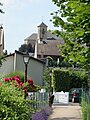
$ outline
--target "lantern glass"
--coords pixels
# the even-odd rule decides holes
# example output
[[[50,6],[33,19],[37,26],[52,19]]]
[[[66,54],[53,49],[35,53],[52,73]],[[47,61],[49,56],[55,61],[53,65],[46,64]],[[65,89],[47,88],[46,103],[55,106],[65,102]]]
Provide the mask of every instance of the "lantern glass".
[[[24,55],[23,58],[25,64],[28,64],[29,60],[30,59],[28,55]]]

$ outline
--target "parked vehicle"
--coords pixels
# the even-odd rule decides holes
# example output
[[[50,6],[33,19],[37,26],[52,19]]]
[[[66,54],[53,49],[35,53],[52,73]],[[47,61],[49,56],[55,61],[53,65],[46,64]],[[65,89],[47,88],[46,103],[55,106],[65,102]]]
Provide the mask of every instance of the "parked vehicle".
[[[69,95],[69,102],[80,102],[81,98],[81,96],[82,88],[72,88],[71,90],[70,88]]]

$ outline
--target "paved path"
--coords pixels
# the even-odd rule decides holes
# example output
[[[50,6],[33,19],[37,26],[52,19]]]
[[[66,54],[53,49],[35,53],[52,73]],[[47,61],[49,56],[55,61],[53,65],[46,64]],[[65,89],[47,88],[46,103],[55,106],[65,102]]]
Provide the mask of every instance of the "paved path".
[[[78,103],[69,103],[69,105],[55,105],[51,106],[53,107],[53,112],[50,116],[48,120],[82,120],[81,117],[81,108]]]

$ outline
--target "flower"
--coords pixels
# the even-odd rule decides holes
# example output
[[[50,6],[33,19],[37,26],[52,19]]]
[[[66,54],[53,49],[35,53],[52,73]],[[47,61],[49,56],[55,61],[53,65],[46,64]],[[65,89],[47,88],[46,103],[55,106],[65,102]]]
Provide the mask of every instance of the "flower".
[[[21,82],[19,78],[15,77],[15,82],[16,80],[19,84]]]
[[[23,88],[26,96],[28,95],[28,91],[26,87]]]
[[[7,78],[4,78],[4,81],[9,81],[11,79]]]
[[[11,84],[15,86],[15,88],[16,86],[18,90],[23,90],[25,93],[25,95],[28,95],[28,92],[33,92],[37,91],[39,87],[35,85],[34,84],[31,76],[30,78],[29,78],[26,83],[21,82],[20,77],[18,76],[13,76],[10,78],[4,78],[4,81],[7,82],[11,82]]]
[[[31,77],[27,80],[30,85],[33,85],[33,81]]]

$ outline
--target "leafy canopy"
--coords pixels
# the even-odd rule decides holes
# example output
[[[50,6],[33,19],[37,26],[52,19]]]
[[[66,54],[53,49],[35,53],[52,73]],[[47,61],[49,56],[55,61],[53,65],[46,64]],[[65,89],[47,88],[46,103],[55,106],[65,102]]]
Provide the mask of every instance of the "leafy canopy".
[[[60,50],[61,48],[61,53],[65,58],[64,60],[68,61],[72,60],[73,62],[71,63],[75,64],[75,63],[83,66],[84,67],[89,69],[90,67],[90,35],[90,1],[88,0],[52,0],[54,3],[58,8],[58,10],[52,13],[53,16],[51,21],[52,21],[55,27],[60,27],[62,28],[62,32],[58,31],[60,30],[53,31],[59,36],[60,34],[63,38],[65,42],[66,43],[62,46],[59,46]]]
[[[4,13],[2,9],[0,7],[0,13]],[[0,6],[4,6],[3,5],[0,1]]]

